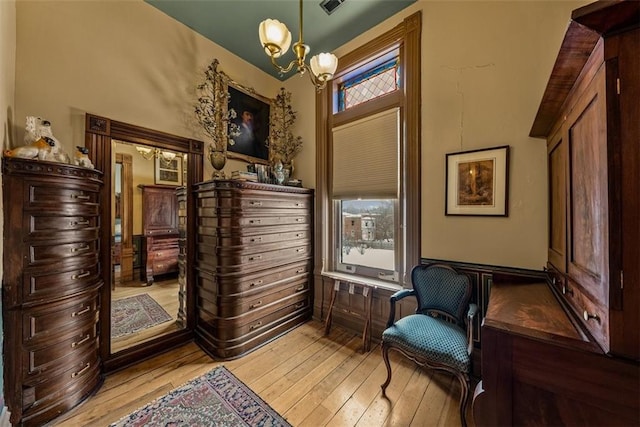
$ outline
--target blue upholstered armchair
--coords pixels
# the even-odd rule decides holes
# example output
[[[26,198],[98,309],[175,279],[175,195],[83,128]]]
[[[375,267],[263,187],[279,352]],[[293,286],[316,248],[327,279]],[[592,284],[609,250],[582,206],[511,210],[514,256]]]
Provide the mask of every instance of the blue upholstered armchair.
[[[473,348],[473,320],[478,306],[469,303],[472,289],[469,278],[446,265],[434,264],[427,266],[421,265],[414,267],[411,274],[413,290],[406,289],[396,292],[390,299],[390,316],[382,338],[382,351],[387,370],[387,379],[381,387],[384,397],[392,375],[389,359],[389,350],[394,349],[419,365],[451,373],[459,380],[461,388],[460,405],[461,424],[466,427],[465,411],[470,389],[469,376],[471,365],[471,355]],[[418,306],[416,313],[402,318],[395,322],[395,302],[408,296],[416,297]]]

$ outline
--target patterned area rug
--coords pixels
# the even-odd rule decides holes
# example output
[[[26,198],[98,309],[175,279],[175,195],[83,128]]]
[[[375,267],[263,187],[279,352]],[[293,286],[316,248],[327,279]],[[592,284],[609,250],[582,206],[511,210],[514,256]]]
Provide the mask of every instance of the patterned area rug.
[[[111,425],[111,427],[168,426],[237,426],[291,427],[289,423],[284,419],[250,389],[223,366],[220,366],[160,398]]]
[[[116,338],[131,334],[173,319],[149,294],[145,293],[130,297],[119,299],[112,302],[111,309],[112,313],[111,320],[111,332],[112,338]]]

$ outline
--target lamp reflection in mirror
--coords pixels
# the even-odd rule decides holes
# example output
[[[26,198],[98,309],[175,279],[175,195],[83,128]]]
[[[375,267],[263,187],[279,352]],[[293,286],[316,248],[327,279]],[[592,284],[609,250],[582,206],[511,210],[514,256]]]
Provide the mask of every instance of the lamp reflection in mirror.
[[[166,165],[169,166],[176,156],[176,153],[169,151],[165,151],[155,148],[136,146],[135,148],[141,156],[147,160],[157,157]]]
[[[272,64],[281,74],[289,73],[296,65],[298,73],[303,74],[308,70],[311,81],[316,87],[318,91],[325,87],[327,81],[332,79],[337,68],[338,60],[336,56],[331,53],[321,53],[312,57],[310,62],[310,66],[305,63],[305,59],[310,50],[309,46],[305,45],[303,39],[303,0],[299,0],[299,22],[300,22],[298,42],[294,43],[292,50],[296,56],[286,67],[280,66],[276,60],[287,52],[291,43],[292,38],[291,34],[286,25],[274,19],[267,19],[261,22],[259,26],[259,37],[266,54],[270,56]]]

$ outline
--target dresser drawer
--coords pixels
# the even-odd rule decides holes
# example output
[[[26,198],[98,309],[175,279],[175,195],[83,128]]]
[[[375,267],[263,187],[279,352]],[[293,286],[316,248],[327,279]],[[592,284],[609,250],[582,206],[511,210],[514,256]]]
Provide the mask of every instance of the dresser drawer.
[[[46,340],[61,339],[73,335],[86,326],[94,324],[98,320],[99,302],[99,293],[95,291],[80,297],[75,297],[56,303],[49,304],[45,307],[39,307],[24,309],[22,313],[22,324],[23,344],[29,346],[42,345]]]
[[[47,268],[27,268],[23,274],[23,288],[22,297],[24,303],[29,303],[41,301],[50,298],[58,298],[84,290],[93,284],[97,284],[100,280],[100,269],[96,258],[94,263],[88,267],[72,268],[61,271],[57,269]]]
[[[31,242],[27,246],[28,251],[27,258],[29,266],[34,266],[46,264],[50,264],[55,268],[62,268],[61,262],[72,261],[87,267],[92,265],[96,262],[98,249],[98,239],[89,241],[81,241],[70,243],[55,244],[47,243]]]
[[[50,208],[56,206],[63,211],[65,204],[94,204],[97,210],[99,198],[99,190],[100,186],[98,184],[74,182],[47,182],[36,180],[25,180],[25,187],[28,193],[26,208],[40,208],[45,207]]]
[[[296,212],[288,215],[286,214],[279,216],[246,216],[236,217],[237,225],[241,227],[256,227],[278,225],[305,224],[310,224],[310,216],[306,215],[302,212]]]
[[[66,369],[67,365],[73,365],[77,360],[79,353],[83,353],[92,347],[96,352],[98,349],[98,339],[97,322],[86,326],[71,336],[58,340],[52,340],[47,343],[35,346],[25,346],[22,359],[23,379],[34,378],[39,375],[50,375],[54,372]]]
[[[93,239],[97,238],[97,233],[95,232],[99,226],[99,220],[98,216],[86,215],[58,216],[44,215],[40,212],[25,212],[23,228],[27,239],[65,239],[75,238],[76,240]]]
[[[92,347],[83,352],[77,353],[74,359],[60,371],[48,376],[40,376],[26,380],[22,383],[22,398],[23,420],[33,419],[33,424],[39,424],[35,421],[40,413],[47,407],[64,402],[64,398],[69,397],[79,392],[87,392],[93,388],[99,380],[100,371],[98,349]],[[79,400],[73,400],[76,404]]]
[[[243,315],[267,306],[294,295],[307,292],[309,289],[308,277],[297,280],[290,280],[279,282],[267,287],[258,288],[250,294],[241,297],[236,295],[226,296],[219,296],[216,315],[226,318]]]
[[[261,331],[268,330],[281,320],[284,316],[303,309],[309,306],[309,292],[303,292],[281,300],[277,303],[265,306],[254,311],[239,316],[226,318],[215,316],[209,313],[211,320],[209,326],[218,340],[225,341],[231,341],[239,339],[248,339],[247,335],[258,335]]]
[[[178,262],[176,257],[172,259],[156,260],[153,263],[153,274],[155,275],[166,274],[164,273],[174,272],[178,271]]]

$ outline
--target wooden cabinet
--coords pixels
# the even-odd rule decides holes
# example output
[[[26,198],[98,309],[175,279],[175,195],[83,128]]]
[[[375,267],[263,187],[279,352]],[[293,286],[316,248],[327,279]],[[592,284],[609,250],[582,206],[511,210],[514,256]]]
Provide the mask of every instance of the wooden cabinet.
[[[549,282],[521,285],[495,279],[482,329],[482,378],[474,397],[474,417],[477,425],[640,425],[640,264],[639,245],[640,239],[639,200],[637,186],[640,175],[640,60],[640,1],[597,2],[575,10],[530,135],[547,139],[549,186]]]
[[[561,303],[546,282],[518,283],[511,279],[496,277],[491,289],[491,296],[482,328],[482,380],[476,389],[473,402],[474,421],[477,426],[541,425],[554,426],[566,425],[587,426],[622,425],[640,425],[640,371],[637,362],[605,355]]]
[[[549,185],[549,262],[553,284],[561,293],[565,301],[605,352],[635,360],[640,360],[640,263],[638,248],[640,239],[640,223],[635,214],[639,207],[637,187],[629,183],[638,182],[640,163],[640,128],[638,120],[640,116],[640,64],[636,57],[640,51],[639,2],[598,2],[575,11],[530,135],[547,138]]]
[[[141,185],[143,217],[142,225],[143,229],[142,254],[142,259],[144,278],[148,285],[154,284],[154,276],[178,272],[179,239],[178,216],[178,203],[176,187]]]
[[[197,313],[196,335],[203,348],[215,357],[234,358],[252,350],[307,320],[311,314],[310,274],[311,270],[312,191],[307,189],[236,181],[216,180],[197,185],[197,226],[198,232],[196,265],[198,276],[196,291]]]
[[[5,395],[13,424],[41,425],[76,405],[94,391],[101,382],[101,361],[99,355],[98,315],[100,306],[99,290],[103,285],[99,260],[99,195],[102,185],[102,173],[95,170],[62,164],[19,159],[3,158],[4,225],[3,304],[5,346]]]

